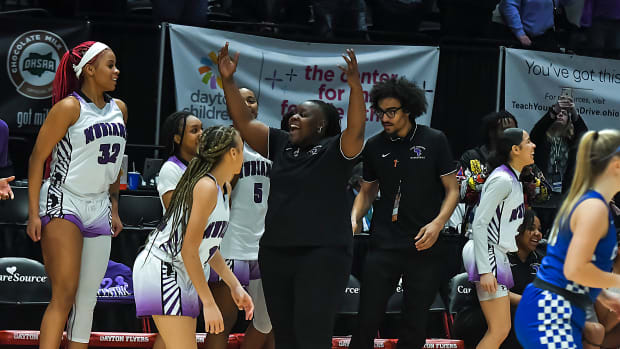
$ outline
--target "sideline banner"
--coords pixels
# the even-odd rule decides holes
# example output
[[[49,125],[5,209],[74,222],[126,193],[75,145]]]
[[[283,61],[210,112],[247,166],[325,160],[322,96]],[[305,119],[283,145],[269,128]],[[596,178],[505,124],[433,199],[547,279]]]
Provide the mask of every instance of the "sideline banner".
[[[218,51],[228,40],[231,56],[238,51],[241,55],[235,77],[238,86],[253,89],[259,101],[259,119],[272,127],[279,127],[282,115],[295,108],[296,104],[307,100],[316,99],[331,103],[340,111],[342,129],[346,128],[346,115],[349,91],[344,75],[337,66],[346,64],[341,57],[347,47],[353,48],[357,55],[367,109],[367,138],[382,130],[381,123],[370,109],[368,94],[374,83],[394,77],[404,77],[412,81],[425,90],[428,104],[427,113],[419,118],[419,122],[429,126],[434,98],[439,59],[439,49],[434,47],[324,44],[298,42],[247,35],[216,30],[170,24],[170,35],[173,65],[175,80],[177,109],[190,111],[202,120],[205,126],[231,123],[227,112],[216,61]]]
[[[563,88],[571,88],[576,108],[590,130],[600,130],[606,128],[620,128],[620,61],[581,56],[525,50],[507,48],[505,64],[505,109],[515,115],[519,122],[519,126],[526,130],[530,131],[534,125],[556,101]]]
[[[86,22],[56,23],[16,21],[8,21],[0,26],[0,88],[0,118],[8,124],[11,134],[31,135],[37,133],[39,128],[45,119],[51,106],[52,84],[61,56],[71,47],[87,39],[90,31]]]

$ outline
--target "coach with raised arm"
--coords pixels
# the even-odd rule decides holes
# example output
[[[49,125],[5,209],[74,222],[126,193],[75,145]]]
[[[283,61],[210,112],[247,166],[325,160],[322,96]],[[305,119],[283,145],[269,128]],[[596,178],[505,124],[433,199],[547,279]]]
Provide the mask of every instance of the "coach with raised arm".
[[[374,210],[371,231],[370,249],[366,258],[363,274],[358,325],[351,340],[351,349],[373,349],[373,339],[382,320],[388,300],[394,292],[401,276],[404,289],[402,311],[403,326],[398,343],[399,348],[421,348],[425,342],[428,310],[437,293],[444,274],[442,258],[450,257],[443,250],[440,234],[458,202],[459,196],[455,166],[447,139],[441,131],[416,123],[415,119],[426,111],[427,105],[423,90],[403,78],[393,79],[375,84],[370,94],[372,107],[382,123],[384,131],[369,139],[363,152],[363,182],[350,215],[354,232],[380,191],[382,196],[373,204]]]

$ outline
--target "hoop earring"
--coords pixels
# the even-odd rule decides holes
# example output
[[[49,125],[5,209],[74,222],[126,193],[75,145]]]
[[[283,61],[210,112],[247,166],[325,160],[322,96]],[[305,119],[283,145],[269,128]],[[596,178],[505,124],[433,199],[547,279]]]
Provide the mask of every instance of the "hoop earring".
[[[316,132],[320,134],[322,130],[323,127],[321,125],[318,129],[318,132]]]

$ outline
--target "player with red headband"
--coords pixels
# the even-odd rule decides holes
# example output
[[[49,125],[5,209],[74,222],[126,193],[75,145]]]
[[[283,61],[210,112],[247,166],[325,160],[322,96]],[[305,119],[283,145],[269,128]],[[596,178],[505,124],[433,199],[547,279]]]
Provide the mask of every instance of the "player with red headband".
[[[44,262],[52,287],[52,297],[41,322],[40,348],[59,348],[66,321],[70,349],[88,347],[97,291],[105,273],[110,252],[112,236],[116,236],[123,228],[118,213],[119,173],[126,142],[127,106],[120,100],[112,98],[105,93],[115,89],[119,74],[114,53],[106,44],[88,40],[65,53],[60,62],[53,84],[52,107],[39,132],[29,163],[29,215],[27,233],[33,241],[41,241]],[[51,154],[50,177],[42,181],[45,161]]]

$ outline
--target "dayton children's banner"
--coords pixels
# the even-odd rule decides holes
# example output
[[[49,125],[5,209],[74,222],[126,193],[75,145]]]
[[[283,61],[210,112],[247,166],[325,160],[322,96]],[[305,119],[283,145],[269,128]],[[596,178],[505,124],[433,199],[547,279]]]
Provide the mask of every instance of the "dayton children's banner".
[[[583,118],[589,129],[598,130],[605,128],[620,128],[620,61],[581,56],[514,49],[506,49],[505,74],[505,109],[517,117],[519,126],[529,131],[556,101],[561,94],[563,88],[570,88],[575,104],[576,109]]]
[[[89,31],[87,22],[60,23],[41,21],[36,23],[32,22],[6,19],[7,23],[3,23],[0,40],[0,118],[8,124],[11,134],[29,135],[36,134],[51,107],[52,84],[60,59],[69,48],[88,38]]]
[[[339,110],[342,118],[341,125],[345,129],[349,90],[345,76],[336,65],[346,65],[342,57],[346,48],[352,47],[357,55],[367,108],[367,138],[382,130],[381,123],[370,108],[368,93],[375,83],[394,77],[404,77],[412,81],[425,90],[428,104],[427,112],[418,121],[428,125],[430,121],[437,77],[439,51],[438,47],[382,46],[303,43],[179,25],[170,25],[171,46],[175,80],[177,109],[190,111],[203,120],[204,125],[230,124],[216,61],[218,51],[228,40],[231,57],[237,52],[241,54],[235,77],[238,86],[253,89],[259,101],[259,119],[273,127],[279,127],[282,115],[295,108],[297,104],[307,100],[320,100],[331,103]]]

